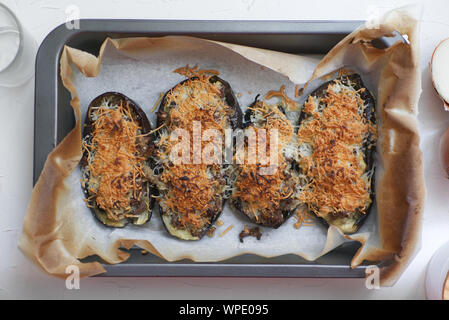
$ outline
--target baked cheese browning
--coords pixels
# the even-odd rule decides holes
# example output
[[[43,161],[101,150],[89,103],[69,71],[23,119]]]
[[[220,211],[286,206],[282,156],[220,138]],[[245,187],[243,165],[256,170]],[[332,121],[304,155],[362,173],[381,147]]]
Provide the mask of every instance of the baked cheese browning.
[[[331,214],[335,216],[348,216],[355,211],[365,215],[371,203],[371,180],[373,171],[367,165],[365,157],[366,149],[374,147],[377,134],[375,122],[367,121],[365,109],[373,106],[365,105],[361,95],[367,89],[361,88],[356,91],[350,82],[350,78],[345,78],[345,81],[335,80],[328,85],[321,97],[310,95],[304,106],[303,111],[307,116],[298,129],[298,138],[300,146],[301,159],[299,163],[301,171],[306,177],[306,184],[299,195],[299,199],[306,204],[311,211],[322,217]]]
[[[187,129],[192,134],[194,121],[200,121],[202,130],[213,129],[217,130],[224,135],[224,129],[230,127],[230,121],[229,117],[235,112],[227,104],[224,98],[223,88],[220,82],[210,83],[210,76],[200,76],[185,81],[174,90],[169,91],[164,100],[165,110],[169,116],[168,122],[170,130],[177,128]],[[174,109],[169,106],[176,106]]]
[[[98,207],[106,212],[108,218],[114,221],[118,221],[130,217],[137,217],[136,206],[141,205],[143,193],[148,191],[143,189],[146,180],[144,171],[147,166],[143,151],[147,149],[145,135],[142,134],[142,129],[134,119],[128,103],[111,106],[105,101],[98,107],[90,110],[90,118],[92,122],[89,135],[84,139],[82,144],[84,151],[87,155],[86,162],[83,172],[83,182],[87,189],[89,197],[87,202],[94,202]],[[146,207],[141,209],[149,210],[147,201],[145,201]]]
[[[294,136],[294,130],[292,125],[277,105],[270,105],[262,101],[257,101],[249,108],[251,116],[251,129],[265,129],[266,147],[266,160],[270,160],[271,147],[274,142],[270,142],[270,129],[276,129],[278,133],[277,164],[267,163],[258,157],[254,163],[249,162],[247,157],[244,163],[238,166],[236,179],[230,201],[232,206],[249,217],[254,222],[266,226],[277,227],[284,222],[295,202],[291,197],[296,192],[295,188],[298,183],[296,175],[291,169],[292,159],[286,159],[287,151]],[[257,150],[250,150],[257,146],[246,143],[246,154],[257,154]],[[263,138],[259,141],[263,143]]]
[[[212,222],[212,218],[222,209],[222,201],[220,197],[215,195],[220,192],[221,187],[218,181],[213,181],[207,174],[208,168],[204,165],[198,165],[189,164],[185,165],[175,165],[168,170],[164,170],[160,178],[161,182],[165,183],[167,188],[161,205],[166,213],[177,213],[172,215],[172,224],[183,229],[188,229],[194,235],[198,230],[202,230]]]
[[[200,238],[214,221],[222,210],[226,185],[225,176],[222,163],[221,152],[224,147],[225,130],[232,127],[230,119],[235,112],[226,100],[223,83],[214,77],[200,75],[182,82],[168,92],[162,101],[161,108],[158,112],[158,120],[166,125],[159,131],[159,137],[156,143],[158,148],[156,161],[162,170],[156,183],[163,196],[157,198],[164,215],[170,217],[172,226],[179,230],[186,230],[195,238]],[[184,129],[189,135],[190,143],[188,163],[173,163],[169,156],[180,141],[172,141],[168,135],[176,129]],[[203,148],[213,142],[213,138],[201,142],[201,147],[195,146],[194,127],[199,125],[203,134],[206,130],[213,129],[219,134],[222,145],[214,145],[219,152],[208,154],[208,159],[204,162]]]
[[[243,166],[234,185],[236,190],[232,195],[231,201],[240,201],[241,211],[244,211],[255,223],[268,224],[274,223],[276,225],[283,221],[282,213],[277,217],[278,210],[281,210],[281,201],[288,198],[293,192],[292,187],[282,182],[286,179],[284,172],[287,164],[283,163],[276,169],[276,173],[271,175],[261,174],[261,166],[255,165],[247,165]]]

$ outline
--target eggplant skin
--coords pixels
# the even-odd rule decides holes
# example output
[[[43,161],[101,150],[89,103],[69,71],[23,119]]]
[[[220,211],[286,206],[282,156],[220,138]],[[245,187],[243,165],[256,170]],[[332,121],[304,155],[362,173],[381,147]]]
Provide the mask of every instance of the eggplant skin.
[[[361,148],[363,152],[363,159],[366,165],[365,173],[371,171],[373,172],[370,179],[369,195],[371,201],[365,210],[366,214],[358,210],[351,212],[336,212],[320,215],[315,214],[319,221],[328,226],[332,225],[338,228],[345,234],[352,234],[358,231],[366,219],[370,211],[372,205],[375,200],[375,147],[377,136],[370,132],[363,141]],[[344,85],[352,87],[359,95],[365,107],[363,113],[363,118],[371,125],[376,126],[376,112],[375,114],[376,102],[374,96],[365,86],[359,74],[349,74],[327,82],[323,84],[309,95],[319,98],[324,96],[329,85],[338,80]],[[299,127],[310,116],[302,112],[299,118]],[[365,90],[359,91],[361,88]]]
[[[137,225],[143,225],[151,219],[154,200],[151,196],[155,191],[153,186],[149,181],[145,181],[142,185],[143,194],[140,202],[136,200],[134,205],[132,205],[133,210],[131,213],[138,214],[138,217],[129,217],[118,220],[110,219],[105,211],[99,207],[94,199],[87,200],[92,195],[89,191],[86,183],[82,184],[84,194],[94,216],[104,225],[108,227],[120,228],[124,227],[129,223]],[[102,105],[106,101],[112,105],[117,105],[121,103],[128,104],[132,117],[138,124],[140,128],[141,134],[146,134],[150,133],[152,129],[149,121],[144,112],[136,103],[126,96],[117,92],[106,92],[93,99],[88,108],[83,130],[83,143],[90,144],[92,139],[92,134],[94,122],[92,115],[94,109]],[[149,164],[150,156],[154,149],[154,142],[151,135],[146,135],[138,146],[141,148],[142,154],[146,159],[148,166]],[[88,159],[88,152],[84,151],[79,165],[83,176],[86,175],[88,180],[92,178],[87,171]]]
[[[233,211],[245,217],[252,223],[266,227],[277,229],[294,213],[299,202],[292,197],[280,200],[279,205],[268,210],[259,210],[255,213],[250,212],[247,205],[242,198],[234,194],[238,185],[236,182],[233,189],[234,191],[229,200],[229,205]],[[288,158],[284,156],[284,160],[286,163],[286,169],[284,169],[284,185],[290,185],[293,189],[298,183],[298,178],[294,169],[296,165],[294,158]],[[246,129],[256,125],[255,120],[255,108],[260,101],[258,100],[259,94],[253,103],[249,106],[244,115],[243,128]],[[285,111],[282,106],[274,105],[270,105],[263,119],[268,119],[269,115],[278,111],[292,127],[292,135],[294,131],[292,124],[285,115]],[[251,177],[246,177],[255,180],[254,187],[258,183],[265,183],[264,180],[272,178],[269,176],[261,177],[251,171]],[[242,173],[241,168],[246,164],[236,164],[237,168],[235,171],[236,177],[231,180],[235,181],[241,177]],[[260,198],[270,196],[265,194],[260,194]],[[291,140],[288,144],[292,143]]]
[[[165,229],[170,235],[176,238],[183,240],[192,240],[194,241],[199,240],[204,237],[214,224],[217,220],[222,212],[225,201],[222,201],[222,205],[217,208],[217,210],[210,215],[211,219],[210,223],[204,228],[200,230],[196,230],[195,232],[191,232],[185,229],[176,226],[172,219],[174,217],[164,213],[163,209],[159,205],[159,213]]]
[[[331,226],[331,225],[335,226],[341,230],[345,234],[351,234],[356,233],[363,224],[366,219],[368,215],[357,211],[356,212],[350,213],[346,216],[340,215],[334,215],[330,214],[325,218],[320,216],[316,216],[321,223],[327,227]]]
[[[178,212],[165,212],[162,203],[164,198],[164,194],[169,186],[161,186],[162,181],[156,181],[155,185],[158,190],[159,211],[163,224],[169,235],[182,240],[199,240],[204,237],[222,213],[223,207],[225,203],[225,196],[224,192],[215,192],[215,198],[212,200],[213,204],[204,214],[208,220],[200,229],[196,229],[191,226],[187,228],[182,226],[178,220],[182,213]],[[208,80],[211,84],[220,83],[221,90],[220,94],[226,105],[234,111],[232,115],[229,115],[229,126],[234,130],[242,127],[242,113],[237,99],[229,83],[217,76],[210,76]],[[167,101],[168,94],[175,91],[182,86],[186,85],[190,81],[198,80],[200,77],[192,77],[182,81],[165,93],[162,99],[157,112],[157,127],[165,126],[170,128],[170,111],[176,108],[176,104],[168,104]],[[228,185],[228,179],[226,168],[230,168],[227,164],[223,164],[221,172],[214,172],[214,178],[220,186]],[[156,165],[155,170],[156,180],[161,180],[157,177],[162,175],[164,170],[167,170],[167,166],[160,165]],[[165,128],[159,132],[156,132],[156,135],[163,131]],[[156,148],[159,149],[156,140]],[[157,157],[154,162],[158,162]]]
[[[230,207],[236,212],[245,217],[251,222],[262,226],[271,228],[276,229],[280,227],[295,211],[295,209],[289,210],[279,210],[276,214],[266,215],[260,215],[259,221],[257,220],[247,213],[243,208],[241,199],[236,198],[229,201]],[[292,200],[288,199],[284,202],[287,203]]]

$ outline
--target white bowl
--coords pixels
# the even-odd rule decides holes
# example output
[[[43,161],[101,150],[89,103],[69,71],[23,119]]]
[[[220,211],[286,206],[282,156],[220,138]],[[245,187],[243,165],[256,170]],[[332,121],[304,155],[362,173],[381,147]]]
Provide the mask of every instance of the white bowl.
[[[443,286],[446,278],[449,271],[449,241],[435,252],[430,261],[427,268],[426,277],[426,293],[427,299],[434,300],[442,300],[443,290]]]

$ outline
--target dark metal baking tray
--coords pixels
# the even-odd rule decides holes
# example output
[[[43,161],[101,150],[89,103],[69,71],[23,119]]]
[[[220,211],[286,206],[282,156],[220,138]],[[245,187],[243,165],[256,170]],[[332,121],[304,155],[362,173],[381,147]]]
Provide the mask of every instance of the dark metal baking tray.
[[[59,60],[63,46],[67,45],[97,55],[101,44],[107,37],[118,38],[140,36],[186,35],[297,54],[324,54],[344,37],[360,25],[362,21],[180,21],[158,20],[114,20],[84,19],[79,21],[79,29],[71,30],[64,24],[56,28],[45,38],[40,47],[36,59],[34,151],[34,183],[37,181],[47,156],[75,125],[74,115],[70,106],[70,94],[64,87],[59,76]],[[102,276],[211,276],[256,277],[335,277],[356,278],[365,277],[365,266],[360,266],[354,269],[349,268],[351,258],[359,247],[358,243],[346,243],[312,263],[294,255],[286,255],[274,258],[264,258],[253,255],[245,255],[215,263],[197,263],[187,260],[170,263],[151,254],[143,255],[139,249],[131,249],[131,256],[126,262],[116,265],[103,264],[108,272]],[[96,257],[88,257],[87,261],[102,261]]]

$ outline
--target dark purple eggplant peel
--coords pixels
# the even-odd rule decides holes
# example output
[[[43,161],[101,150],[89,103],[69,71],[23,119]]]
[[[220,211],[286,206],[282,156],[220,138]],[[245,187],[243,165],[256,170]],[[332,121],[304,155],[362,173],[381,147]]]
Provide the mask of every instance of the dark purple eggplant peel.
[[[80,162],[82,177],[82,186],[86,197],[85,202],[91,209],[95,217],[103,224],[110,227],[123,227],[129,223],[136,225],[142,225],[151,219],[153,202],[152,196],[152,186],[147,176],[150,171],[150,157],[154,149],[153,139],[151,135],[151,126],[143,110],[134,102],[123,94],[115,92],[107,92],[95,98],[89,105],[83,131],[83,155]],[[124,136],[129,124],[133,126],[135,135],[125,137],[127,143],[117,143],[110,137]],[[92,168],[100,161],[101,165],[94,168],[100,167],[103,174],[95,175]],[[120,192],[125,193],[118,201],[110,195],[120,194]],[[100,118],[103,132],[98,129],[100,125]],[[132,156],[124,156],[132,151]],[[130,166],[137,169],[130,170]],[[107,159],[103,160],[106,153]]]
[[[282,105],[268,104],[257,99],[246,111],[244,124],[245,130],[265,130],[267,137],[270,133],[270,129],[277,129],[279,141],[277,163],[273,168],[273,172],[267,171],[268,165],[263,165],[258,161],[254,164],[243,163],[235,165],[233,181],[235,181],[229,201],[231,209],[243,215],[256,224],[272,228],[278,228],[289,218],[299,204],[298,200],[294,197],[299,180],[295,169],[296,149],[294,129],[293,125],[287,117]],[[247,139],[244,147],[249,148]],[[267,149],[272,149],[273,146],[267,145]]]
[[[159,205],[160,214],[164,225],[169,234],[183,240],[200,240],[213,225],[221,213],[230,187],[229,174],[230,166],[222,162],[215,164],[174,164],[169,157],[171,146],[167,141],[174,130],[179,129],[185,129],[191,133],[193,120],[201,123],[202,131],[212,128],[222,133],[227,129],[236,129],[241,127],[242,121],[242,114],[237,100],[229,83],[216,76],[200,76],[189,78],[181,82],[166,93],[163,98],[157,112],[157,128],[155,143],[157,150],[154,157],[154,165],[155,184],[158,190],[157,200]]]
[[[348,234],[354,233],[358,230],[365,220],[375,199],[374,187],[375,183],[375,156],[377,136],[375,107],[376,103],[373,96],[363,83],[359,74],[349,74],[325,83],[311,93],[306,101],[315,101],[316,110],[312,112],[302,111],[299,120],[298,136],[302,130],[306,129],[310,122],[320,117],[329,105],[326,101],[330,101],[329,96],[341,94],[342,90],[346,90],[356,96],[359,117],[362,124],[369,129],[360,134],[363,142],[349,146],[358,160],[353,163],[335,163],[331,155],[337,151],[338,142],[331,140],[331,145],[327,146],[329,158],[323,167],[327,176],[336,178],[338,174],[350,183],[349,174],[353,177],[352,181],[362,178],[364,182],[364,203],[354,210],[350,211],[340,209],[337,205],[329,212],[328,206],[324,209],[315,204],[307,203],[310,212],[314,213],[322,223],[338,227],[343,233]],[[322,148],[322,146],[315,144],[304,143],[300,145],[301,157],[312,153],[318,148]],[[351,135],[348,129],[344,124],[339,128],[333,130],[341,130],[341,137]],[[298,163],[299,171],[303,176],[311,170]],[[310,180],[315,180],[314,176],[308,176],[302,181],[302,185],[310,185]],[[344,165],[350,169],[344,178],[343,169]],[[357,171],[351,168],[362,168]],[[347,104],[342,106],[348,108]],[[316,167],[316,162],[312,167]]]

